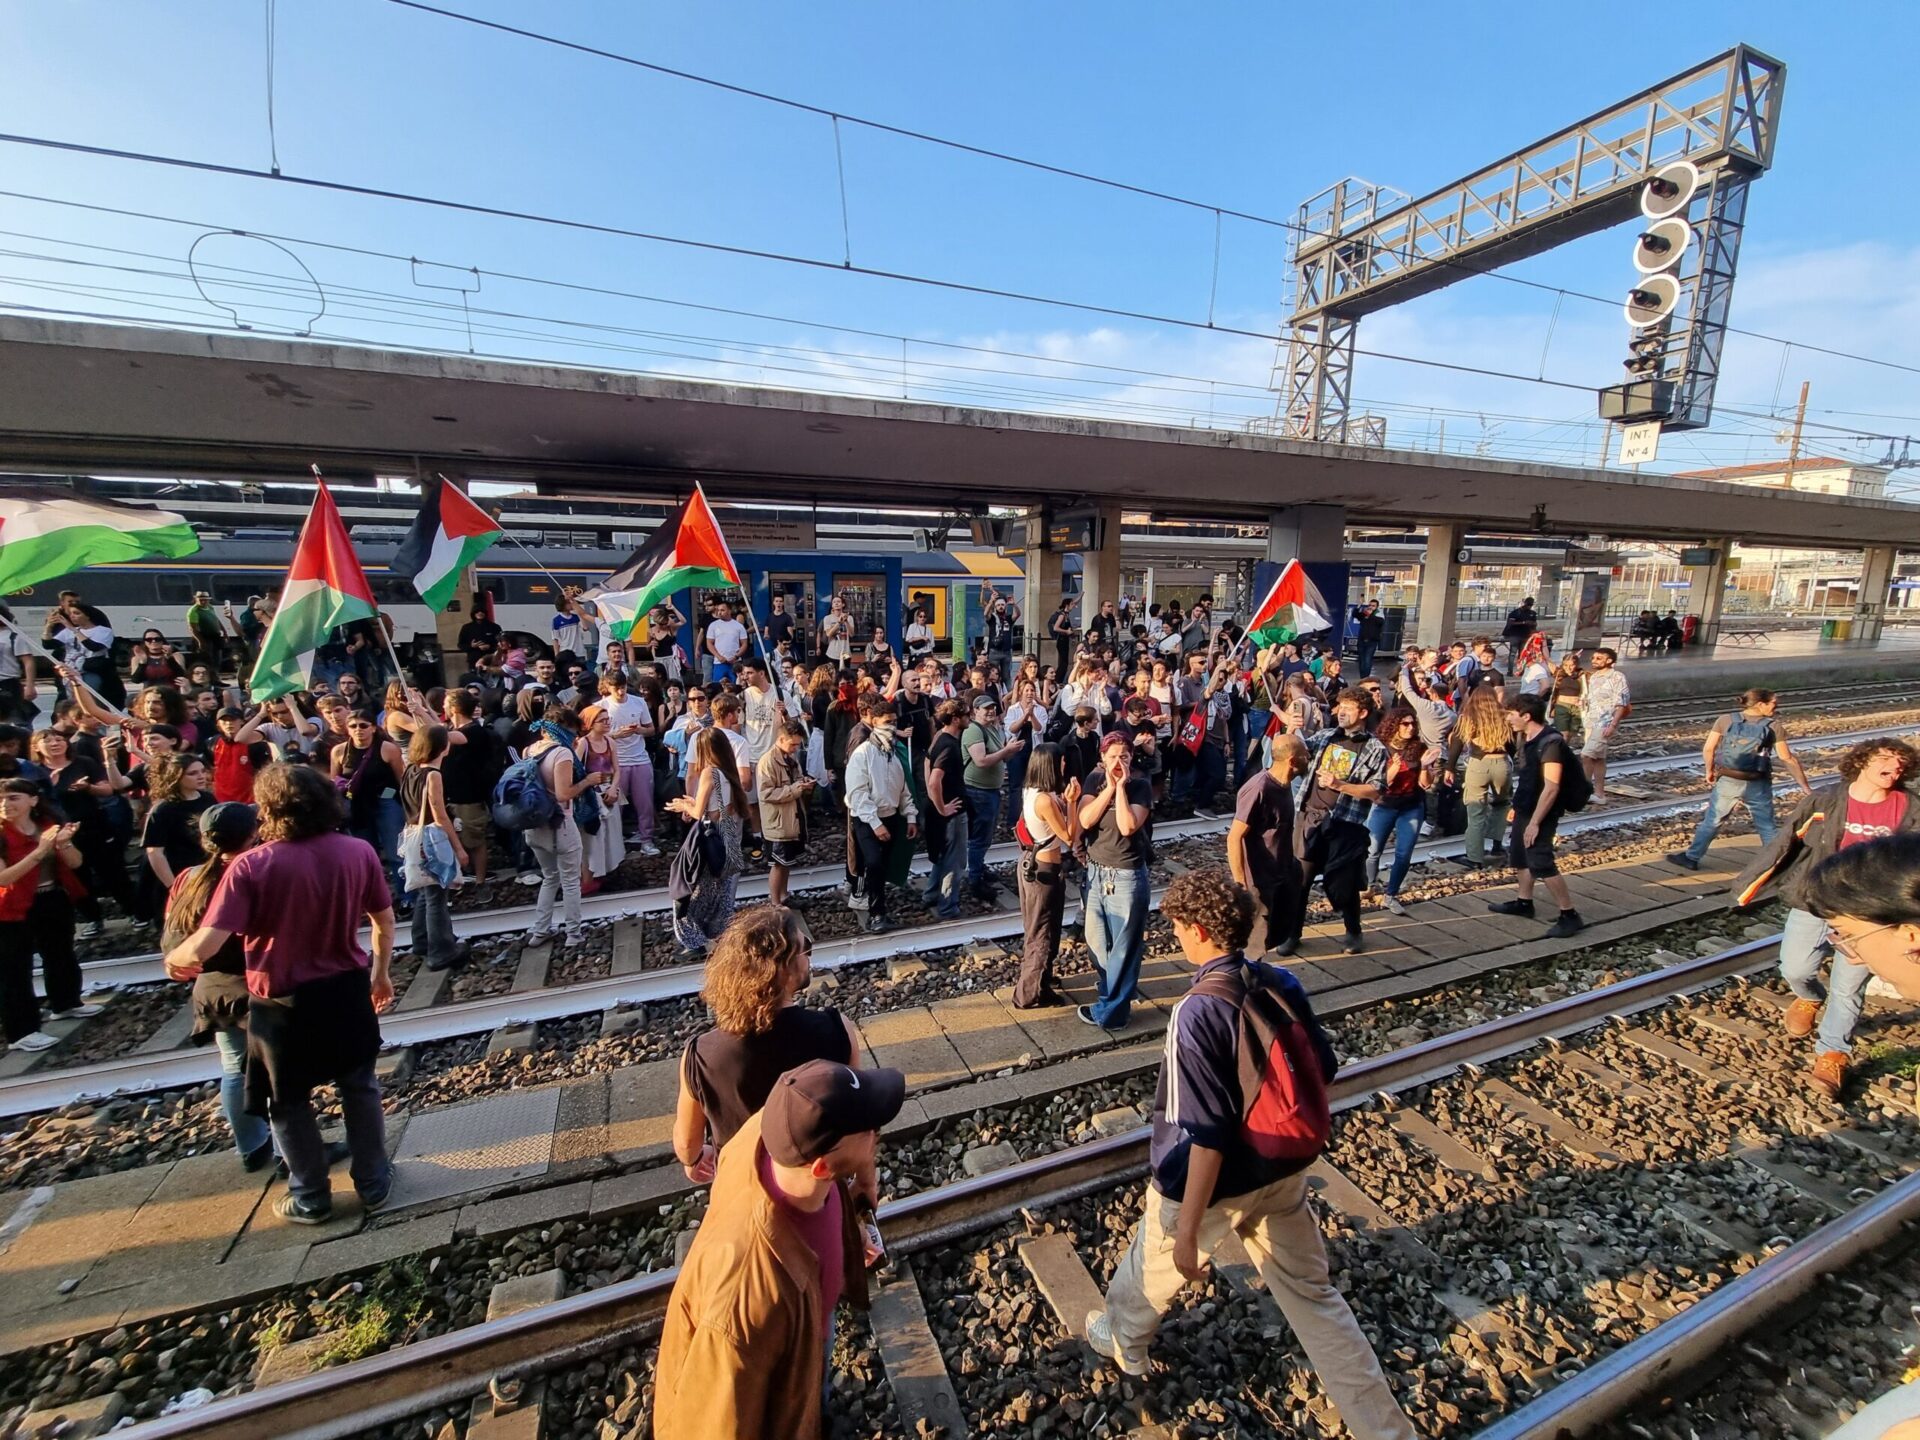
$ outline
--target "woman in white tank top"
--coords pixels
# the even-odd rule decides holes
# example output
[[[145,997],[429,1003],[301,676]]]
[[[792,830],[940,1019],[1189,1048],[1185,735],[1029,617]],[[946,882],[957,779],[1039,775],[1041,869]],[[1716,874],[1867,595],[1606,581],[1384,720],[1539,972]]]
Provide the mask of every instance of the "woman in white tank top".
[[[1067,863],[1080,833],[1078,815],[1081,788],[1078,779],[1068,780],[1060,746],[1045,742],[1034,748],[1026,771],[1021,813],[1025,833],[1019,870],[1019,889],[1025,936],[1022,960],[1013,995],[1014,1008],[1031,1009],[1068,1004],[1053,982],[1052,968],[1059,948],[1065,900]]]

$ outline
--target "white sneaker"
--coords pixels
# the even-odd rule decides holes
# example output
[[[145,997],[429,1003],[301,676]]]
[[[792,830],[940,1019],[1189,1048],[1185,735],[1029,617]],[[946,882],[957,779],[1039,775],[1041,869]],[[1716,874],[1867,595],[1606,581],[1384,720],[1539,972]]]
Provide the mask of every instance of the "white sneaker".
[[[103,1013],[103,1006],[92,1003],[83,1003],[69,1009],[52,1012],[52,1018],[60,1020],[74,1020],[90,1018]]]
[[[1899,991],[1891,984],[1882,978],[1875,976],[1869,980],[1866,990],[1866,994],[1879,998],[1896,1001],[1903,999]]]
[[[539,886],[542,878],[538,872],[519,873],[516,877],[517,884],[531,888]]]
[[[1398,897],[1393,895],[1386,895],[1383,900],[1384,906],[1388,912],[1396,916],[1405,916],[1407,912],[1405,907]]]
[[[57,1038],[38,1030],[11,1042],[11,1048],[32,1052],[44,1051],[58,1044]]]
[[[1143,1376],[1148,1372],[1144,1366],[1134,1366],[1127,1361],[1118,1348],[1112,1334],[1111,1322],[1106,1310],[1090,1311],[1086,1323],[1086,1339],[1089,1346],[1104,1359],[1111,1360],[1122,1372],[1132,1376]]]
[[[77,932],[80,938],[91,939],[104,937],[105,929],[103,922],[95,920],[83,923],[79,928]]]
[[[639,853],[645,856],[657,856],[661,854],[659,847],[651,842],[644,842],[639,847]]]

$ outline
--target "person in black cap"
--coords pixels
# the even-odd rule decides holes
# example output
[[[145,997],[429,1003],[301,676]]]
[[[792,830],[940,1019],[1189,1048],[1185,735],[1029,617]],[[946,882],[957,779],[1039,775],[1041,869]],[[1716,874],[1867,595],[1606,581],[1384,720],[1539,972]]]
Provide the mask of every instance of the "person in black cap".
[[[220,1103],[245,1169],[252,1172],[265,1166],[273,1155],[268,1121],[244,1110],[247,1000],[244,949],[241,937],[231,936],[192,979],[193,1041],[198,1044],[215,1043],[221,1059]],[[162,945],[163,953],[186,939],[200,924],[231,858],[253,846],[258,826],[257,811],[252,804],[230,801],[211,805],[201,811],[194,830],[207,859],[176,874],[167,897]]]
[[[905,1078],[897,1069],[861,1069],[817,1059],[787,1072],[776,1082],[761,1112],[747,1121],[720,1153],[709,1206],[673,1288],[658,1353],[653,1420],[655,1440],[750,1440],[773,1435],[809,1440],[824,1434],[822,1380],[832,1349],[833,1307],[843,1296],[860,1309],[866,1305],[864,1250],[854,1211],[875,1201],[877,1133],[898,1114],[904,1100]]]

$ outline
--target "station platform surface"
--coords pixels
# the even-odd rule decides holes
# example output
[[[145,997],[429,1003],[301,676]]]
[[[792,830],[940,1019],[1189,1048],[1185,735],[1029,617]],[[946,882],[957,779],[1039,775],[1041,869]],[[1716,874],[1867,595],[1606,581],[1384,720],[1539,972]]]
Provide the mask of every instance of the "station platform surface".
[[[1726,638],[1726,631],[1741,628],[1729,622],[1719,642],[1710,647],[1684,648],[1675,654],[1637,656],[1631,643],[1611,640],[1635,696],[1644,699],[1697,695],[1714,696],[1755,685],[1784,689],[1832,681],[1920,678],[1920,627],[1891,627],[1876,642],[1823,640],[1817,630],[1770,631],[1764,641],[1741,642]]]
[[[389,1116],[388,1147],[397,1171],[390,1209],[367,1224],[343,1165],[334,1170],[334,1218],[319,1227],[293,1226],[271,1213],[282,1186],[266,1174],[248,1175],[227,1151],[0,1195],[0,1356],[60,1339],[241,1301],[292,1285],[320,1284],[409,1255],[443,1250],[458,1236],[499,1236],[566,1217],[668,1212],[692,1192],[670,1150],[679,1061],[674,1057]],[[1753,852],[1754,837],[1736,835],[1716,845],[1696,874],[1642,858],[1570,870],[1570,885],[1590,928],[1570,940],[1545,939],[1545,922],[1490,915],[1486,903],[1514,895],[1510,885],[1413,903],[1403,919],[1369,908],[1366,953],[1344,956],[1337,920],[1312,926],[1291,966],[1329,1018],[1461,982],[1501,968],[1623,940],[1650,927],[1722,910],[1728,881]],[[960,1116],[1154,1069],[1170,1011],[1189,986],[1191,968],[1177,955],[1149,955],[1129,1025],[1112,1033],[1081,1023],[1070,1008],[1015,1012],[1008,989],[975,991],[859,1016],[863,1061],[904,1070],[910,1098],[889,1133],[905,1140]],[[1076,1004],[1093,999],[1094,976],[1064,976],[1061,986]],[[833,1005],[837,979],[825,971],[814,981],[818,1003]],[[903,980],[919,962],[903,956]]]

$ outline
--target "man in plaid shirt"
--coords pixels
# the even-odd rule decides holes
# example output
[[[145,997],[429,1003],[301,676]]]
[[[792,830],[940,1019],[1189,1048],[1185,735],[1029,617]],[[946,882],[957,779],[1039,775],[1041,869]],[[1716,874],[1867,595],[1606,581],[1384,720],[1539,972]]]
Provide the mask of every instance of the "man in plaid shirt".
[[[1381,798],[1389,756],[1385,745],[1363,728],[1370,709],[1363,694],[1351,689],[1340,694],[1333,711],[1337,727],[1318,743],[1310,761],[1308,784],[1299,809],[1297,848],[1303,870],[1299,910],[1276,948],[1278,955],[1291,955],[1297,949],[1314,875],[1324,875],[1327,897],[1345,923],[1344,954],[1359,954],[1363,948],[1360,921],[1360,899],[1364,886],[1364,869],[1371,838],[1365,826],[1373,805]]]

